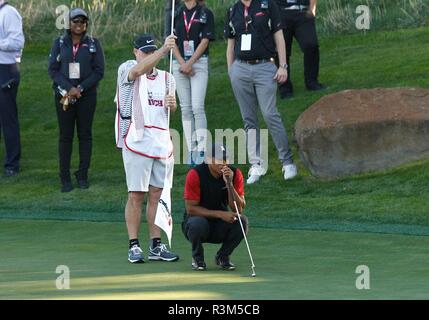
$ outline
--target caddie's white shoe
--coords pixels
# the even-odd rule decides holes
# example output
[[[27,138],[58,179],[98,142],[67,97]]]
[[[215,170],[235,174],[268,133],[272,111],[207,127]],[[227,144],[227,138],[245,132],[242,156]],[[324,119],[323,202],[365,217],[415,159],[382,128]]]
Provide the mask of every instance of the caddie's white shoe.
[[[295,164],[289,164],[283,166],[282,170],[284,177],[285,180],[289,180],[294,178],[297,174],[297,168]]]
[[[252,165],[252,166],[249,170],[248,175],[247,184],[252,184],[258,181],[262,175],[265,175],[267,170],[262,167],[263,166],[257,165]]]

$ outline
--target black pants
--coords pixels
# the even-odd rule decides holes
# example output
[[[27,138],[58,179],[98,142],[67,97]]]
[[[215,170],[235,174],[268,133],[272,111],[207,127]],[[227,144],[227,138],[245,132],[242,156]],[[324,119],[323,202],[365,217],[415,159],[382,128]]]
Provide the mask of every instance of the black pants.
[[[286,10],[282,9],[281,12],[282,18],[285,28],[283,30],[287,53],[287,62],[289,67],[288,72],[288,80],[283,84],[279,86],[280,93],[285,93],[294,91],[291,79],[291,59],[293,38],[295,37],[304,55],[304,73],[305,83],[307,87],[318,82],[320,55],[315,23],[315,17],[308,15],[306,11],[292,10]]]
[[[9,170],[19,171],[20,165],[19,163],[21,155],[20,133],[19,126],[17,106],[17,96],[20,79],[20,73],[16,64],[6,65],[0,64],[0,87],[9,82],[11,87],[9,88],[0,89],[0,130],[2,130],[6,149],[6,155],[4,165],[5,169],[11,169]]]
[[[204,249],[201,243],[221,243],[222,245],[216,254],[219,256],[227,257],[231,255],[233,251],[239,244],[244,237],[238,220],[234,223],[230,224],[220,219],[207,219],[203,217],[193,216],[188,216],[182,224],[182,230],[185,236],[192,244],[192,257],[197,261],[204,261]],[[244,227],[246,229],[247,219],[242,219]]]
[[[60,101],[61,97],[56,94],[55,101],[57,114],[59,125],[59,155],[60,177],[63,182],[71,180],[70,173],[70,167],[74,134],[75,126],[77,129],[77,134],[79,141],[79,153],[80,159],[79,168],[75,175],[80,179],[87,179],[92,151],[92,127],[94,115],[96,107],[96,94],[92,93],[81,97],[75,104],[71,105],[67,111],[64,111]]]

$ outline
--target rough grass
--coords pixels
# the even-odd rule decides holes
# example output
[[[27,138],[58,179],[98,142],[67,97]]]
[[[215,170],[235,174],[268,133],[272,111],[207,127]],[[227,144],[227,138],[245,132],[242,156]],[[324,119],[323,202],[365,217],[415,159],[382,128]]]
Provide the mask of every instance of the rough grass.
[[[58,129],[50,81],[46,72],[49,43],[30,44],[25,50],[22,68],[22,84],[19,95],[19,109],[23,147],[22,172],[17,178],[9,179],[0,178],[0,217],[113,221],[123,221],[123,210],[126,199],[126,189],[121,155],[114,147],[113,123],[115,111],[113,100],[117,68],[121,62],[131,57],[130,47],[105,44],[107,68],[106,76],[101,85],[94,127],[94,145],[92,167],[90,173],[91,188],[87,191],[75,190],[69,194],[60,194],[59,189],[57,154]],[[421,161],[383,172],[363,175],[335,181],[316,179],[299,163],[294,144],[293,148],[299,167],[299,177],[289,183],[283,180],[275,148],[270,139],[270,167],[268,173],[258,184],[246,186],[247,214],[254,226],[347,230],[366,230],[374,232],[395,232],[428,234],[429,190],[426,185],[429,178],[429,161]],[[352,88],[364,88],[414,86],[429,87],[429,71],[427,63],[427,53],[429,48],[427,28],[414,29],[321,38],[321,81],[329,85],[329,91],[322,93],[308,93],[303,89],[302,56],[297,50],[293,54],[293,77],[297,96],[291,101],[279,101],[278,105],[289,134],[299,114],[325,94]],[[243,127],[238,107],[231,90],[225,63],[225,42],[217,41],[212,46],[211,69],[206,108],[210,130],[221,128],[237,129]],[[173,196],[173,214],[176,222],[180,222],[183,212],[183,189],[187,166],[176,165]],[[172,116],[171,127],[181,131],[181,117],[179,111]],[[77,166],[77,147],[73,155],[73,169]],[[0,157],[4,156],[3,145],[0,151]],[[247,167],[242,166],[243,173],[247,174]]]
[[[23,15],[26,38],[32,41],[39,41],[53,38],[61,32],[54,27],[57,16],[55,12],[58,5],[65,5],[73,7],[79,6],[84,8],[89,12],[91,19],[91,30],[94,36],[110,42],[121,43],[130,41],[134,35],[144,32],[150,32],[161,38],[163,34],[164,0],[76,0],[71,1],[53,0],[30,0],[24,1],[12,0],[11,3],[15,4]],[[355,27],[356,20],[361,13],[355,11],[359,5],[366,5],[370,9],[371,19],[370,29],[374,31],[379,30],[393,30],[399,28],[424,26],[429,24],[429,0],[324,0],[318,2],[318,29],[320,34],[327,35],[359,32]],[[207,5],[215,14],[216,32],[221,38],[227,8],[237,0],[206,0]]]

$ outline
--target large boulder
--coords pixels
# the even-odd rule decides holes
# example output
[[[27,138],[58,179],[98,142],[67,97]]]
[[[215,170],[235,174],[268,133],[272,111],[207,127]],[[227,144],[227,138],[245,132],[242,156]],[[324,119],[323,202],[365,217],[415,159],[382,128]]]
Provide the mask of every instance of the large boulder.
[[[323,97],[302,114],[298,119],[295,125],[295,135],[299,148],[299,152],[301,159],[313,175],[320,177],[338,177],[390,168],[429,156],[429,90],[418,88],[394,88],[388,89],[378,88],[369,90],[348,90]]]

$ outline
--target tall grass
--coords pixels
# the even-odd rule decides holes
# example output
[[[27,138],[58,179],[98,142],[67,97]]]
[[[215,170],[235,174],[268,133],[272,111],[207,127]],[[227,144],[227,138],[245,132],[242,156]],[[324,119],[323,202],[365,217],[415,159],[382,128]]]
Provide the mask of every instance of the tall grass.
[[[73,7],[79,6],[85,8],[89,12],[91,19],[90,31],[95,36],[109,42],[121,43],[130,39],[136,34],[147,32],[155,34],[159,39],[163,35],[165,0],[75,0],[71,1],[51,0],[29,0],[25,1],[11,0],[10,2],[16,5],[23,16],[26,35],[28,40],[37,40],[52,38],[62,32],[54,27],[56,18],[55,10],[58,5],[63,4]],[[371,11],[371,30],[391,29],[429,25],[429,0],[318,0],[318,30],[321,35],[358,32],[354,25],[358,15],[355,11],[358,5],[367,5]],[[216,32],[221,38],[227,8],[237,0],[206,0],[207,6],[214,12],[216,20]]]

